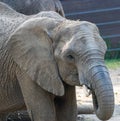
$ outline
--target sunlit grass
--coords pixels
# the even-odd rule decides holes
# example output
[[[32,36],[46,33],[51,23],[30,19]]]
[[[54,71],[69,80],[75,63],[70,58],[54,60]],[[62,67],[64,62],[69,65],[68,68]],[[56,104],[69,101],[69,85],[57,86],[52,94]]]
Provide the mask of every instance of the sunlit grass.
[[[115,69],[120,68],[120,59],[110,59],[108,60],[109,59],[105,60],[105,62],[108,68],[111,69]]]

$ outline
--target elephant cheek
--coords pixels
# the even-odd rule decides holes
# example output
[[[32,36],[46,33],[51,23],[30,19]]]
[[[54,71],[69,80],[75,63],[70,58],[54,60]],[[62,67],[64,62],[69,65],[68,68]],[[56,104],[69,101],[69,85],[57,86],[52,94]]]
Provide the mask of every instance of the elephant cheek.
[[[72,86],[79,86],[80,85],[79,80],[77,76],[70,75],[68,76],[64,79],[64,82]]]

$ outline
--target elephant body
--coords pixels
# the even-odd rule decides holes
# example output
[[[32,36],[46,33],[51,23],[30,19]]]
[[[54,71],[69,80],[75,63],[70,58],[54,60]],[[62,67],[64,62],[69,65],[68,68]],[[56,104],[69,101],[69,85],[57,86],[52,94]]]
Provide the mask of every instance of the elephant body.
[[[61,4],[59,0],[0,0],[0,2],[3,2],[7,4],[12,7],[12,8],[18,12],[22,13],[26,15],[29,15],[36,14],[42,11],[55,11],[59,13],[60,15],[64,16],[64,12]]]
[[[0,73],[0,98],[0,112],[8,111],[14,108],[19,107],[19,104],[22,104],[23,107],[24,103],[22,95],[18,81],[16,77],[15,71],[17,66],[16,65],[11,57],[10,57],[8,52],[5,46],[6,46],[9,36],[13,33],[15,29],[27,19],[28,18],[21,14],[18,14],[18,17],[17,15],[15,11],[3,4],[0,4],[0,36],[0,70],[1,70]],[[9,88],[8,86],[9,84]],[[21,109],[21,106],[20,107]]]
[[[112,115],[114,107],[114,98],[112,84],[106,67],[104,63],[104,56],[106,49],[105,43],[100,36],[97,27],[93,24],[89,22],[81,21],[76,21],[68,20],[61,16],[55,12],[42,12],[37,14],[33,16],[28,16],[18,13],[4,4],[0,2],[0,35],[1,33],[0,40],[0,121],[4,121],[4,116],[11,111],[14,111],[27,108],[31,120],[38,121],[75,121],[77,116],[77,110],[75,90],[76,85],[80,86],[85,85],[92,91],[93,97],[93,101],[95,109],[96,114],[100,119],[105,120],[109,119]]]
[[[29,15],[35,14],[40,12],[41,11],[55,11],[64,16],[64,12],[61,4],[59,0],[43,0],[45,1],[39,0],[24,0],[20,1],[14,0],[0,0],[0,1],[5,3],[12,7],[14,10],[12,10],[10,7],[9,9],[4,5],[1,2],[0,7],[0,17],[1,15],[0,22],[0,28],[5,28],[0,30],[1,34],[0,43],[0,49],[4,47],[10,35],[13,33],[16,28],[26,20],[29,18],[24,15],[22,15],[24,14]],[[0,111],[2,111],[6,110],[6,107],[8,107],[13,110],[14,107],[16,110],[16,107],[21,108],[21,106],[23,107],[25,105],[23,99],[20,88],[18,82],[16,78],[15,71],[16,67],[14,62],[8,54],[7,50],[4,48],[4,52],[2,49],[0,56],[0,64],[1,62],[0,70],[2,70],[1,74],[0,75],[2,87],[0,89],[1,89],[0,93],[1,93],[2,100],[0,100],[0,104],[1,109]],[[13,66],[8,65],[4,65],[4,63],[10,63],[8,62],[6,62],[6,58],[9,61],[10,59],[10,62]],[[4,85],[6,85],[5,80],[7,80],[8,78],[9,80],[10,81],[6,84],[12,86],[11,88],[7,88],[9,87]],[[24,13],[22,14],[19,14],[14,11],[15,9],[17,12]],[[5,100],[7,104],[3,105],[3,101],[5,104]],[[7,71],[10,69],[12,71]],[[3,90],[4,86],[6,88]],[[4,72],[7,72],[5,75]],[[6,96],[6,94],[7,95],[7,99]],[[10,89],[11,91],[8,90]],[[20,106],[18,105],[22,105]],[[5,17],[6,16],[8,17]],[[6,67],[3,67],[4,66]],[[11,69],[12,68],[14,69]],[[6,78],[7,76],[7,79]],[[6,100],[5,99],[6,97]]]
[[[12,111],[18,111],[16,110],[26,109],[26,107],[23,96],[16,74],[19,69],[18,70],[18,65],[14,62],[13,58],[10,55],[7,47],[5,46],[8,44],[8,40],[11,35],[18,27],[19,26],[27,20],[30,19],[30,16],[26,16],[22,14],[20,14],[16,12],[7,6],[1,3],[0,6],[0,28],[3,28],[1,29],[0,30],[1,35],[0,40],[0,77],[0,121],[6,120],[5,119],[7,114]],[[49,111],[44,113],[47,115],[45,120],[47,121],[51,120],[49,121],[53,120],[53,116],[55,117],[53,114],[55,109],[53,108],[54,110],[49,110],[52,109],[51,105],[47,104],[49,105],[42,105],[44,106],[42,110],[48,110]],[[51,98],[55,97],[51,94],[47,94],[47,92],[44,92],[39,86],[39,92],[41,89],[41,91],[43,95],[40,95],[41,97],[43,96],[43,100],[41,101],[47,101],[52,103],[53,99]],[[73,95],[73,99],[75,99],[75,88],[73,87],[68,87],[71,88],[69,92],[71,91],[73,92],[69,93]],[[43,16],[42,15],[42,14],[38,14],[34,16],[31,16],[35,18]],[[77,112],[73,111],[71,111],[71,115],[73,115],[76,117]],[[47,99],[44,99],[44,95],[50,95],[50,99],[45,97]],[[56,111],[57,109],[57,101],[58,99],[56,97]],[[24,86],[29,87],[29,82]],[[52,16],[48,14],[47,14],[48,17]],[[41,106],[43,102],[40,102],[40,104]],[[48,113],[51,112],[51,113],[49,116]],[[63,98],[67,100],[65,97]],[[76,106],[76,102],[74,102],[75,104]],[[62,97],[61,99],[58,100],[62,100]],[[33,102],[32,102],[33,104],[35,103]],[[52,120],[51,118],[52,115]],[[38,88],[37,86],[36,88]],[[30,98],[32,98],[31,96]],[[71,106],[70,108],[72,108]],[[43,112],[45,111],[41,111]],[[59,108],[59,105],[58,106]],[[36,108],[37,110],[37,107]]]

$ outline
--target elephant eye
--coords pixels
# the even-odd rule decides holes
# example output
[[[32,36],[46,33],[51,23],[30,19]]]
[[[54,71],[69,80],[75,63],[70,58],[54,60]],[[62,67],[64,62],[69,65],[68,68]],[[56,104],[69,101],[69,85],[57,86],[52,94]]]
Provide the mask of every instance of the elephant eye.
[[[74,60],[74,57],[71,55],[67,55],[67,58],[70,60]]]
[[[76,55],[74,51],[70,49],[66,49],[62,54],[63,60],[69,62],[70,63],[74,63],[76,58]]]
[[[74,56],[71,54],[70,54],[66,56],[66,60],[70,62],[71,63],[72,61],[72,64],[75,60]]]

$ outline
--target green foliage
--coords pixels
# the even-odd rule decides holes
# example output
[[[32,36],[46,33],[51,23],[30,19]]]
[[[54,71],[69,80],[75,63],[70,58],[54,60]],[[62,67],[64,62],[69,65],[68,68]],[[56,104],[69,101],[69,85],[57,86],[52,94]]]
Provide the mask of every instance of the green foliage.
[[[106,66],[110,69],[115,69],[120,68],[120,59],[107,59],[105,60]]]
[[[106,52],[105,59],[120,59],[120,50],[114,50],[116,49],[109,51]],[[107,45],[108,50],[111,49],[112,49],[112,44],[110,40],[109,39],[105,39],[105,41]],[[118,46],[119,48],[119,45]]]
[[[111,41],[108,39],[104,39],[107,45],[107,47],[109,50],[112,46]]]
[[[107,53],[106,51],[105,59],[120,59],[120,51],[108,51]]]

